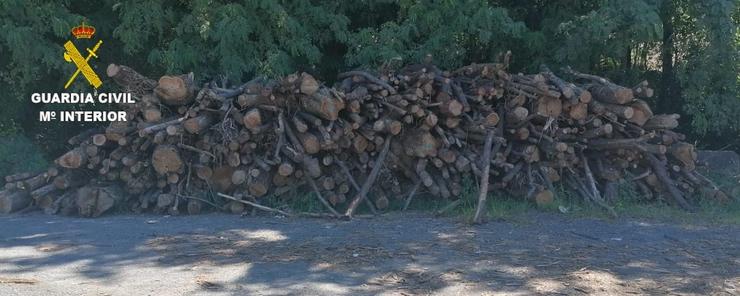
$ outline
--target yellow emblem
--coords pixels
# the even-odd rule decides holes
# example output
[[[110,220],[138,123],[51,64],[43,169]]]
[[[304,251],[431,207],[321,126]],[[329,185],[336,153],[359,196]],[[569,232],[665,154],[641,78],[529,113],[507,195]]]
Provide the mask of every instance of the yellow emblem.
[[[64,58],[67,62],[71,62],[76,65],[77,69],[66,83],[64,88],[67,89],[80,73],[81,73],[94,88],[99,88],[102,84],[102,82],[98,76],[87,62],[93,57],[98,57],[96,53],[102,43],[100,39],[92,49],[86,48],[88,53],[86,57],[84,57],[71,41],[67,41],[64,45],[65,50],[64,54]],[[87,39],[91,38],[95,31],[94,27],[87,26],[83,23],[82,25],[72,29],[72,34],[78,39]]]

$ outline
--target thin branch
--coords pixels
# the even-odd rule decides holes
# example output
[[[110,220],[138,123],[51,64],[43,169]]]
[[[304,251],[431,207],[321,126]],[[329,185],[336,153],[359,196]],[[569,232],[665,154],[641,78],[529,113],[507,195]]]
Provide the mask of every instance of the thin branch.
[[[218,195],[219,196],[238,202],[249,205],[253,207],[264,211],[277,213],[281,214],[285,216],[292,216],[292,214],[286,212],[278,209],[276,209],[245,200],[238,199],[232,196],[224,194],[219,192]]]

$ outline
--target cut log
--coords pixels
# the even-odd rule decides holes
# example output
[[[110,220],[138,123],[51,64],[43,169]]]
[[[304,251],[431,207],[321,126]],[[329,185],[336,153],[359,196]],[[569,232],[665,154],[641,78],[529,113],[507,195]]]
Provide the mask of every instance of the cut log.
[[[158,145],[154,150],[152,154],[152,158],[151,162],[155,170],[158,174],[162,175],[173,172],[178,172],[182,170],[183,166],[183,162],[180,156],[179,152],[175,146],[169,145]]]
[[[261,170],[256,170],[258,176],[254,176],[253,180],[248,184],[248,190],[251,195],[255,197],[261,197],[267,194],[271,186],[271,176],[270,172]]]
[[[596,113],[600,113],[601,109],[612,113],[623,119],[631,119],[634,115],[634,109],[629,106],[613,104],[605,103],[601,103],[597,101],[593,101],[589,104],[595,111]]]
[[[317,92],[320,86],[320,84],[316,81],[314,77],[304,72],[305,73],[301,73],[301,80],[299,90],[300,88],[301,93],[305,94],[310,96]]]
[[[557,118],[562,112],[562,102],[559,98],[546,96],[541,98],[535,102],[536,107],[535,108],[535,114],[546,117],[550,117]]]
[[[194,99],[194,81],[193,74],[191,73],[186,75],[172,76],[165,75],[160,78],[158,84],[154,90],[155,94],[159,97],[162,103],[171,106],[180,106],[188,104]]]
[[[421,157],[436,156],[440,145],[439,141],[430,133],[425,131],[414,130],[410,132],[405,136],[403,140],[405,153],[410,156]]]
[[[242,116],[244,126],[251,130],[257,130],[262,124],[262,118],[261,114],[259,110],[255,108],[250,110],[245,113],[243,117]]]
[[[148,108],[147,108],[142,111],[145,121],[150,123],[159,122],[162,118],[162,112],[156,107],[150,107]]]
[[[569,106],[568,112],[568,116],[572,119],[578,121],[586,119],[588,115],[588,105],[583,103],[579,103]]]
[[[656,175],[658,179],[661,183],[667,190],[673,201],[683,208],[687,210],[691,210],[694,208],[688,204],[680,190],[676,187],[674,181],[670,177],[666,171],[665,164],[656,157],[649,153],[645,153],[645,156]]]
[[[74,169],[79,168],[86,164],[88,156],[81,148],[76,148],[66,153],[60,157],[54,162],[60,166],[69,169]]]
[[[88,176],[82,171],[76,170],[72,170],[54,178],[53,185],[58,189],[62,190],[76,187],[84,185],[85,183],[89,181]]]
[[[622,105],[630,102],[634,99],[634,95],[632,89],[612,84],[597,84],[589,88],[589,90],[595,99],[602,102],[606,103]]]
[[[104,187],[90,186],[81,187],[77,192],[77,198],[76,202],[79,214],[83,217],[97,217],[112,209],[117,205],[121,204],[125,199],[125,195],[120,187],[113,185]]]
[[[536,201],[537,206],[542,207],[547,207],[551,205],[553,203],[554,199],[554,195],[552,191],[546,189],[538,192],[534,195],[535,203]]]
[[[157,86],[157,82],[142,75],[130,68],[126,66],[113,64],[109,64],[106,70],[107,76],[111,78],[119,85],[128,91],[132,91],[138,94],[145,94],[150,92]]]
[[[669,129],[678,128],[678,120],[681,116],[677,114],[659,114],[661,115],[656,115],[649,119],[642,127],[646,130]]]
[[[287,162],[283,162],[278,168],[278,174],[282,176],[287,176],[285,177],[292,175],[295,170],[294,166],[291,163]]]
[[[182,123],[185,130],[192,134],[198,134],[208,129],[212,125],[213,121],[212,117],[206,114],[204,114],[197,117],[186,120]]]
[[[31,178],[20,181],[16,183],[16,187],[21,190],[32,191],[45,185],[49,182],[49,177],[45,171]]]
[[[670,155],[679,161],[684,168],[690,171],[694,171],[697,158],[697,153],[694,145],[687,143],[683,142],[679,142],[674,144],[670,146]]]
[[[28,191],[6,191],[8,190],[0,192],[0,213],[6,214],[12,213],[25,208],[30,205],[32,199]]]
[[[345,105],[344,101],[333,97],[326,90],[322,89],[311,96],[303,96],[301,99],[301,103],[305,110],[315,115],[327,120],[338,120],[339,112],[344,109]]]
[[[628,121],[631,122],[639,126],[643,126],[649,119],[653,117],[654,114],[649,106],[646,102],[642,100],[637,99],[630,105],[634,111],[634,115]]]

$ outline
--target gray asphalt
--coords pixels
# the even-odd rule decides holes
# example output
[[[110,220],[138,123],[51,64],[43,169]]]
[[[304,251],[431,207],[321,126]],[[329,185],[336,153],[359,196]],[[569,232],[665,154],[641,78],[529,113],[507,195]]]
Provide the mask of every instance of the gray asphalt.
[[[453,220],[412,213],[351,221],[265,217],[245,217],[217,214],[175,217],[136,215],[83,219],[34,214],[0,217],[0,295],[531,295],[535,294],[552,295],[621,295],[625,294],[736,295],[740,292],[740,229],[736,226],[678,226],[626,220],[609,221],[569,218],[554,214],[534,213],[517,220],[526,222],[492,222],[478,226],[470,226]]]

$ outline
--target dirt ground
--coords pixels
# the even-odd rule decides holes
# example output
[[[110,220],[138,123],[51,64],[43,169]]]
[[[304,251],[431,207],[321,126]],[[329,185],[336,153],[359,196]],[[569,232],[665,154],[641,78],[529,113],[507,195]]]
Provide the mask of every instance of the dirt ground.
[[[492,222],[478,226],[470,226],[449,218],[434,218],[425,214],[391,215],[378,218],[347,221],[261,217],[244,217],[217,214],[183,217],[141,216],[116,216],[93,219],[66,218],[39,214],[0,217],[0,295],[534,295],[538,294],[555,295],[740,295],[740,226],[678,226],[627,220],[608,221],[568,217],[545,213],[529,213],[519,222]]]

